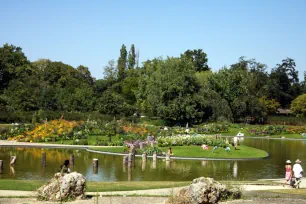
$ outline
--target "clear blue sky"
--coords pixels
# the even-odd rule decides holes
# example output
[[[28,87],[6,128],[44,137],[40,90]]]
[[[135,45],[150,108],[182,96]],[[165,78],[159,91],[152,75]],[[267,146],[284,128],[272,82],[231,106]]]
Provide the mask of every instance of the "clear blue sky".
[[[0,45],[7,43],[22,47],[27,57],[32,61],[42,58],[48,58],[54,61],[61,61],[75,67],[81,64],[89,67],[93,76],[99,79],[103,77],[103,68],[109,60],[118,58],[121,45],[124,44],[129,48],[133,42],[140,51],[140,62],[160,56],[178,56],[187,49],[202,49],[208,54],[209,66],[216,70],[225,65],[229,65],[236,62],[240,56],[256,59],[272,68],[284,58],[288,57],[295,58],[301,81],[306,65],[306,0],[189,0],[156,0],[152,1],[138,0],[114,0],[104,1],[100,0],[42,1],[2,0],[0,4]]]

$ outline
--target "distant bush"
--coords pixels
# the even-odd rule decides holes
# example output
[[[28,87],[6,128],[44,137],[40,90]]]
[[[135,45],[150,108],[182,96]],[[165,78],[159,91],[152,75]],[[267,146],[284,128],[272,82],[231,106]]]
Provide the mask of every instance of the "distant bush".
[[[40,111],[15,112],[11,112],[1,111],[0,114],[0,122],[3,123],[33,123],[31,122],[39,123],[47,119],[48,120],[54,120],[58,119],[62,117],[67,120],[72,120],[79,121],[81,120],[86,121],[89,117],[94,120],[109,121],[113,120],[113,116],[105,115],[98,112],[70,112],[58,111],[38,110]]]
[[[306,117],[302,117],[286,116],[269,116],[267,120],[267,123],[273,125],[306,125]]]

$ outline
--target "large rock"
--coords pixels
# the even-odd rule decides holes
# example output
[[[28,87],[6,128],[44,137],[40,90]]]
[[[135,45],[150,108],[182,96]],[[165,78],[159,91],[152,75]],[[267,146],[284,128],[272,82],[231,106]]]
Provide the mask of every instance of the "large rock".
[[[38,200],[64,201],[69,200],[80,199],[84,198],[86,180],[84,176],[82,174],[75,172],[71,172],[73,173],[66,174],[56,173],[52,179],[45,185],[39,188],[38,191]]]
[[[218,182],[211,178],[199,177],[201,178],[194,179],[190,186],[187,187],[180,190],[177,194],[177,195],[167,201],[166,200],[166,204],[210,204],[218,203],[221,200],[225,200],[230,198],[237,199],[241,197],[241,192],[237,189],[232,189],[230,190],[226,188],[226,186]]]

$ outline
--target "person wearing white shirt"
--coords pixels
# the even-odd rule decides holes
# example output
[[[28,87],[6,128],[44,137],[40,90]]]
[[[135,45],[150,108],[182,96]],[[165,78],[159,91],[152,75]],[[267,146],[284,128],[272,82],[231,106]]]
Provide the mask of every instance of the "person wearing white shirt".
[[[300,182],[301,182],[301,179],[303,175],[303,169],[301,165],[300,164],[301,162],[298,158],[295,162],[295,163],[292,170],[293,171],[293,175],[295,179],[295,182],[294,187],[298,187]]]

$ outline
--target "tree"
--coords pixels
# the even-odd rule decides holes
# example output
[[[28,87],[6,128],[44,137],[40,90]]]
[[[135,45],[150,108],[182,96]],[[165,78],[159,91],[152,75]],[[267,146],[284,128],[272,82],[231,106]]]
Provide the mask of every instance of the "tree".
[[[298,117],[306,117],[306,94],[304,94],[297,97],[297,98],[292,101],[290,110],[292,111],[290,112]]]
[[[265,79],[266,77],[263,65],[252,60],[245,60],[244,58],[240,58],[238,63],[234,64],[229,68],[225,67],[220,70],[209,77],[210,87],[212,89],[220,95],[222,99],[226,100],[230,106],[234,121],[240,122],[244,122],[247,117],[255,118],[260,121],[264,115],[264,107],[260,104],[259,99],[265,91],[265,87],[264,82],[260,79]]]
[[[208,61],[207,54],[202,51],[202,49],[196,49],[192,50],[189,50],[185,51],[185,53],[181,56],[185,56],[187,59],[191,60],[197,72],[210,70],[210,69],[207,64]]]
[[[281,106],[285,108],[288,107],[292,100],[301,93],[301,87],[299,83],[298,75],[298,71],[295,70],[296,65],[293,59],[289,58],[282,60],[282,63],[276,65],[276,68],[272,69],[268,86],[268,97],[270,98],[274,98],[278,101],[280,102]]]
[[[199,89],[199,85],[196,80],[195,75],[195,69],[191,61],[183,56],[180,58],[168,58],[165,60],[158,58],[151,61],[147,61],[144,68],[145,72],[140,76],[139,87],[136,92],[137,103],[142,111],[147,113],[150,115],[155,115],[174,123],[184,123],[188,121],[195,121],[200,118],[202,118],[204,113],[196,107],[200,107],[195,99],[197,93]]]
[[[118,76],[119,80],[123,80],[125,78],[125,74],[127,63],[127,53],[126,46],[123,44],[120,50],[120,57],[118,59]]]
[[[89,67],[86,67],[82,65],[81,65],[77,67],[77,70],[79,75],[78,77],[83,81],[87,83],[89,84],[87,85],[93,85],[94,81],[93,77],[92,77],[90,72],[88,68]]]
[[[13,46],[15,45],[4,44],[3,47],[0,47],[0,94],[4,89],[8,87],[10,80],[12,80],[15,76],[16,68],[25,65],[29,64],[29,62],[26,57],[22,51],[23,50],[19,47]]]
[[[99,99],[98,101],[97,108],[100,113],[110,115],[125,115],[129,116],[133,114],[135,111],[135,109],[124,101],[124,98],[118,94],[115,93],[110,91],[111,90],[106,90]]]
[[[267,114],[271,114],[276,113],[277,109],[280,107],[280,103],[274,99],[269,99],[265,96],[262,96],[259,100],[260,102],[264,107],[267,113]]]
[[[115,83],[118,78],[118,70],[116,68],[115,62],[114,60],[110,60],[106,66],[104,68],[104,79],[110,83],[111,84]]]
[[[128,69],[133,69],[135,67],[136,61],[135,47],[133,43],[131,46],[130,52],[129,50],[128,61]]]
[[[24,65],[16,68],[14,73],[15,77],[10,80],[8,87],[4,90],[3,94],[3,98],[7,106],[7,110],[12,111],[30,111],[39,109],[39,93],[40,93],[38,76],[34,69],[29,65]]]

